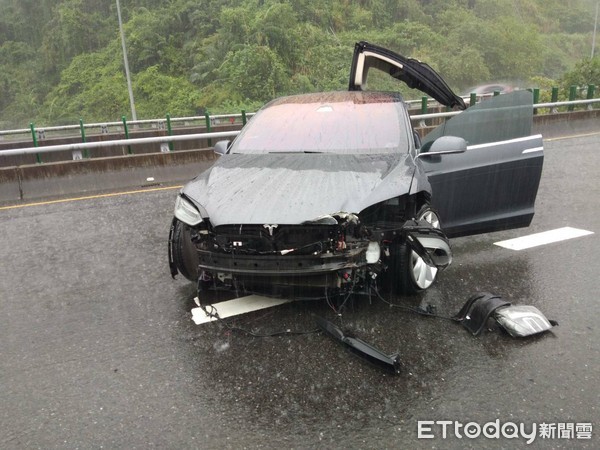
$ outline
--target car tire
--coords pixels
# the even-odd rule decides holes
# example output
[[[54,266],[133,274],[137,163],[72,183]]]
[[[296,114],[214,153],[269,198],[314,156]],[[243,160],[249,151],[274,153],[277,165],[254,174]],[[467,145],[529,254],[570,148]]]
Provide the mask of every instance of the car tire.
[[[173,233],[172,251],[173,255],[173,259],[178,270],[184,277],[191,281],[196,282],[198,278],[198,268],[199,260],[196,248],[192,241],[191,234],[192,236],[191,228],[186,224],[176,219],[175,227]]]
[[[438,269],[427,265],[423,259],[415,252],[414,252],[406,242],[393,243],[390,249],[390,253],[391,259],[388,268],[389,276],[394,277],[390,286],[394,292],[403,295],[413,295],[428,289],[436,280]],[[414,217],[418,220],[425,220],[431,224],[436,228],[440,228],[440,221],[437,212],[428,205],[424,205]]]

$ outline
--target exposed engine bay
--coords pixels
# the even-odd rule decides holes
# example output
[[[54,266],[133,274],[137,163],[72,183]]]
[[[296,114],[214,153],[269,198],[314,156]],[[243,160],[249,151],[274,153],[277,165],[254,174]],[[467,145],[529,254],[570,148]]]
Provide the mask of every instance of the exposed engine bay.
[[[191,229],[191,240],[194,244],[198,255],[198,290],[223,289],[234,289],[239,292],[284,295],[293,298],[323,298],[369,291],[369,287],[385,278],[394,247],[405,244],[427,264],[437,269],[443,269],[451,263],[452,258],[449,242],[443,232],[425,220],[402,220],[405,213],[414,216],[414,201],[404,196],[367,209],[360,215],[344,212],[322,216],[298,225],[262,224],[223,225],[212,227],[209,220],[203,221]],[[396,211],[394,221],[389,221],[391,208]],[[172,270],[176,267],[172,260]]]

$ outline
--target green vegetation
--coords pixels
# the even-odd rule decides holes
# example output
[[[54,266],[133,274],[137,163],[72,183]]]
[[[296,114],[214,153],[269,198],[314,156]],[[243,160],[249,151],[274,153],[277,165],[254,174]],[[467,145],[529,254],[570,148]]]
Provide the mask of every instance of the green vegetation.
[[[440,72],[459,92],[476,84],[502,80],[525,87],[560,86],[563,99],[570,85],[600,84],[600,57],[590,58],[596,0],[183,0],[120,0],[138,118],[195,115],[208,110],[214,113],[256,109],[269,99],[284,94],[346,88],[354,42],[365,40],[426,61]],[[116,120],[130,114],[115,2],[90,0],[0,0],[0,128],[25,128],[30,121],[42,126],[77,122],[81,116],[87,122]],[[382,76],[376,88],[401,90],[408,97],[420,96]]]

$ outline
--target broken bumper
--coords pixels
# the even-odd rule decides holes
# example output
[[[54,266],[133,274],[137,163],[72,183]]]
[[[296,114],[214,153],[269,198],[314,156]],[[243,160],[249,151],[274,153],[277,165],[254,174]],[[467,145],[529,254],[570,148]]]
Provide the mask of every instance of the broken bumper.
[[[199,269],[225,283],[229,280],[241,283],[247,287],[254,287],[262,285],[281,286],[295,286],[340,288],[343,284],[353,282],[358,273],[366,271],[368,264],[365,257],[366,248],[358,248],[338,253],[327,253],[319,255],[249,255],[225,254],[199,250]]]
[[[342,250],[296,254],[292,252],[271,252],[267,254],[248,254],[234,250],[228,252],[198,249],[200,273],[207,274],[207,278],[225,284],[235,284],[253,288],[259,285],[339,288],[364,285],[386,270],[389,255],[388,244],[403,239],[427,264],[442,270],[451,263],[452,257],[449,242],[442,231],[423,221],[410,221],[400,229],[374,231],[370,238],[351,242]],[[378,241],[373,241],[373,236],[377,236]]]

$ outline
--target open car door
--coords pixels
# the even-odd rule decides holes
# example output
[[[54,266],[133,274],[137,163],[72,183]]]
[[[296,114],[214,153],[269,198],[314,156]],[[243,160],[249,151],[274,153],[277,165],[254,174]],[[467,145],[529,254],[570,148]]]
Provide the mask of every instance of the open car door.
[[[467,235],[529,226],[534,214],[534,205],[543,166],[543,143],[541,135],[531,135],[533,111],[532,94],[527,91],[518,91],[485,100],[447,121],[425,136],[420,151],[420,160],[428,176],[432,189],[432,204],[439,211],[444,231],[449,237]],[[456,136],[464,138],[468,142],[467,152],[440,156],[427,156],[427,151],[433,141],[442,136]]]
[[[451,108],[456,107],[463,109],[467,108],[463,99],[455,94],[438,73],[433,70],[430,66],[415,59],[405,57],[384,48],[363,41],[355,44],[354,52],[350,75],[349,91],[364,90],[367,82],[368,73],[370,68],[376,68],[405,83],[411,88],[417,89],[429,95],[442,104]]]
[[[543,160],[543,145],[541,135],[531,136],[533,115],[532,94],[526,91],[519,91],[486,100],[453,117],[425,136],[418,159],[432,186],[432,204],[439,212],[444,232],[449,237],[467,235],[528,226],[533,218],[534,204],[541,175]],[[369,69],[374,68],[382,71],[414,88],[426,93],[445,106],[466,110],[465,102],[452,91],[439,74],[426,64],[413,59],[404,57],[384,48],[360,41],[355,46],[350,75],[349,90],[363,90],[366,86]],[[468,144],[467,151],[459,154],[426,156],[434,140],[443,136],[455,136],[464,138]]]

